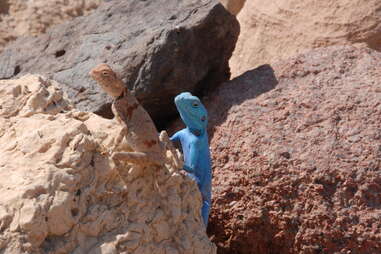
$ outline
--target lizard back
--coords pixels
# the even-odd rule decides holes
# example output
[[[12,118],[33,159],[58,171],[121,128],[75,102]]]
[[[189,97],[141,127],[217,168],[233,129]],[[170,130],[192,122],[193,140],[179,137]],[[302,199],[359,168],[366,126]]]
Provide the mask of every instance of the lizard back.
[[[112,106],[116,118],[123,124],[127,127],[127,131],[126,135],[127,141],[133,150],[140,152],[152,152],[161,153],[162,149],[160,141],[159,142],[158,132],[151,118],[144,108],[140,104],[134,96],[125,88],[122,95],[116,98]]]

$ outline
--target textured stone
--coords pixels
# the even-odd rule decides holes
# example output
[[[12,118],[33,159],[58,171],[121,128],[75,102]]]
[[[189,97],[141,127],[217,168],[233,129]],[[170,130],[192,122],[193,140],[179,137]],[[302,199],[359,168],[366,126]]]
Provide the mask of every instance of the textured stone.
[[[370,49],[360,49],[348,46],[335,46],[315,50],[275,64],[262,66],[224,84],[207,100],[210,119],[211,147],[214,171],[212,211],[209,230],[219,248],[219,253],[381,253],[381,170],[381,53]]]
[[[123,253],[216,253],[216,247],[209,241],[200,215],[201,199],[197,186],[192,180],[182,174],[180,162],[171,149],[167,149],[167,156],[162,167],[146,168],[134,172],[132,166],[122,165],[116,166],[109,155],[121,127],[113,120],[106,119],[92,113],[77,111],[64,96],[57,82],[35,75],[28,75],[16,80],[0,80],[0,184],[0,243],[1,253],[7,254],[14,253],[72,253],[76,254],[93,253],[106,253],[110,254]],[[123,172],[126,177],[122,181],[118,172]],[[164,146],[169,140],[161,137]]]
[[[85,15],[98,6],[101,2],[101,0],[57,0],[53,1],[39,0],[28,1],[22,0],[2,0],[0,3],[0,53],[6,44],[20,36],[31,35],[37,35],[45,32],[49,27],[63,22],[63,21],[72,19],[75,17]]]
[[[247,2],[237,17],[241,25],[241,31],[236,48],[230,61],[231,72],[234,77],[263,64],[271,64],[275,62],[315,48],[332,45],[353,44],[361,43],[376,50],[381,51],[381,1],[377,0],[327,0],[323,1],[307,0],[303,1],[297,0],[273,0],[264,5],[262,0],[252,0]]]
[[[208,1],[202,0],[179,1],[175,0],[149,1],[134,0],[130,1],[116,0],[104,4],[89,16],[77,18],[67,23],[56,26],[45,34],[37,37],[20,38],[5,49],[0,56],[0,78],[9,78],[26,73],[35,73],[44,74],[58,81],[78,109],[95,112],[110,117],[109,104],[110,100],[88,76],[87,72],[99,62],[106,62],[119,72],[126,83],[133,90],[140,101],[156,121],[162,120],[176,113],[173,101],[174,96],[183,91],[198,92],[228,79],[230,74],[228,65],[239,31],[239,25],[235,17],[225,10],[217,0]]]

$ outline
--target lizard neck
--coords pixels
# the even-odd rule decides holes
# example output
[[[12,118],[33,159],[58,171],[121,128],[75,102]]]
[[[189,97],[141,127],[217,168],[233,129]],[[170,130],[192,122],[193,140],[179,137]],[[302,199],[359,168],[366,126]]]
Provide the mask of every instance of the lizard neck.
[[[125,96],[128,92],[127,88],[122,80],[118,79],[119,80],[115,80],[113,87],[115,87],[115,89],[119,95],[115,97],[118,99],[119,99]]]
[[[116,100],[118,100],[124,97],[125,95],[125,90],[127,89],[122,90],[122,91],[119,96],[116,97]]]
[[[196,129],[188,127],[187,128],[189,131],[190,132],[196,136],[200,137],[201,136],[206,132],[202,129]]]

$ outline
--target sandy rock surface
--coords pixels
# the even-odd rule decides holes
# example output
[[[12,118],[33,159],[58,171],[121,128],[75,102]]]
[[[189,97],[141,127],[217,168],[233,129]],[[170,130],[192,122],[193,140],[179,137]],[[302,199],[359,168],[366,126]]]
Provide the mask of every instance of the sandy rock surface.
[[[27,35],[37,35],[46,31],[50,26],[58,24],[78,16],[82,16],[87,14],[98,6],[103,0],[35,0],[31,1],[19,0],[1,0],[0,3],[0,53],[6,44],[20,36]]]
[[[262,64],[270,64],[303,52],[309,49],[331,45],[361,43],[374,49],[381,51],[381,1],[377,0],[333,0],[323,1],[307,0],[303,1],[297,0],[277,0],[266,2],[259,0],[252,0],[247,2],[237,17],[241,26],[241,33],[234,54],[230,61],[231,70],[233,76],[239,75]]]
[[[213,184],[213,208],[210,221],[210,234],[215,235],[215,242],[219,247],[219,253],[381,253],[381,53],[370,49],[360,49],[348,46],[333,46],[312,51],[270,66],[266,65],[248,72],[230,82],[224,84],[207,101],[210,120],[211,146],[214,173]]]
[[[167,158],[163,167],[153,168],[138,168],[125,165],[115,165],[109,158],[109,151],[120,128],[114,121],[102,118],[94,114],[76,111],[64,97],[57,83],[40,76],[28,75],[16,80],[0,80],[0,190],[0,252],[4,254],[31,253],[101,253],[105,254],[128,253],[160,253],[164,254],[197,253],[215,253],[215,247],[208,239],[200,215],[201,197],[194,182],[185,177],[177,170],[182,165],[171,149],[167,151]],[[123,182],[118,171],[124,174]],[[163,144],[169,140],[163,138]]]

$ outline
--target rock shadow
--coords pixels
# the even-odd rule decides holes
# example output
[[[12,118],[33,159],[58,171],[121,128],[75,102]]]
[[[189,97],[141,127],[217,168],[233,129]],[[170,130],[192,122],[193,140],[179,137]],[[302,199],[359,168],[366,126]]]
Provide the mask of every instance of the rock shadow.
[[[9,12],[10,5],[8,0],[3,0],[1,1],[0,2],[0,14],[8,14]],[[1,21],[1,16],[0,19]]]
[[[229,110],[234,106],[242,104],[246,100],[255,98],[273,89],[277,86],[278,82],[273,69],[268,63],[255,69],[246,72],[230,81],[224,83],[209,95],[203,99],[208,111],[209,117],[208,133],[210,138],[213,136],[215,127],[223,123],[226,119],[229,113]]]

